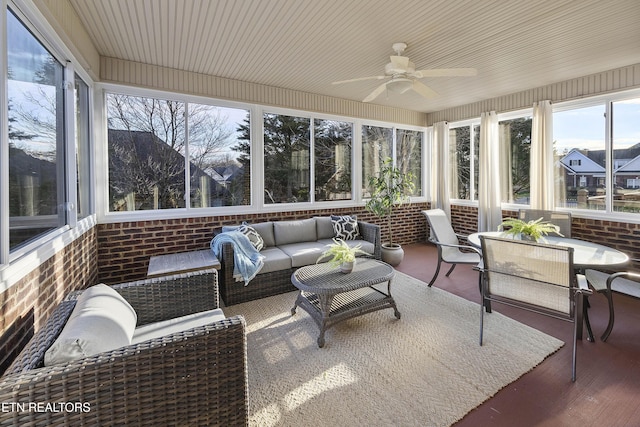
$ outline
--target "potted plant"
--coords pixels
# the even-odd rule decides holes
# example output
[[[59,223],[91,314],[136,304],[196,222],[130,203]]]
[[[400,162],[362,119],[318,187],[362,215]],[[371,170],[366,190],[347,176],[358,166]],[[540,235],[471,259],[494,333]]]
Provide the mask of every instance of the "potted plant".
[[[557,234],[560,236],[564,236],[560,233],[560,229],[558,226],[548,222],[542,222],[542,217],[536,220],[526,221],[519,219],[510,218],[502,222],[497,231],[503,231],[505,234],[520,238],[522,240],[538,241],[542,236],[552,232]]]
[[[384,221],[386,219],[386,225],[388,241],[382,243],[382,260],[394,266],[398,265],[402,261],[404,254],[401,246],[393,241],[392,224],[392,220],[394,208],[403,204],[409,201],[409,196],[415,189],[414,176],[411,172],[404,173],[398,168],[393,165],[391,157],[384,160],[377,175],[369,177],[369,185],[372,190],[370,198],[365,205],[366,209],[374,214]]]
[[[319,263],[329,257],[331,258],[327,262],[333,266],[339,266],[342,273],[349,273],[351,272],[356,261],[356,256],[359,254],[367,254],[365,251],[361,250],[361,244],[351,247],[343,240],[333,238],[334,243],[329,245],[327,249],[323,252],[316,262]]]

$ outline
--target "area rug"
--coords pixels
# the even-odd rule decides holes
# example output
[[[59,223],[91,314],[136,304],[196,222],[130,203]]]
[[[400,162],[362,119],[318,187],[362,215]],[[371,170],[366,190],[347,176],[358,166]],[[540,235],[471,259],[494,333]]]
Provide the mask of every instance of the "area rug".
[[[290,312],[296,296],[293,292],[224,308],[226,315],[242,314],[247,323],[250,426],[449,426],[513,381],[529,371],[562,346],[563,342],[496,312],[485,315],[484,345],[479,347],[479,305],[437,288],[429,288],[425,283],[397,271],[392,286],[392,292],[402,317],[398,321],[391,308],[364,315],[337,325],[326,332],[324,348],[317,347],[318,327],[305,311],[299,308],[293,317]]]

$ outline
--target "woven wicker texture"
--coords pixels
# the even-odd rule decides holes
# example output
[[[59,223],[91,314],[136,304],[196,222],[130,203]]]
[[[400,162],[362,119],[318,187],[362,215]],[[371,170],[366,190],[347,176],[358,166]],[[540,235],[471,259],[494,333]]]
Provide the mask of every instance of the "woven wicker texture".
[[[45,426],[196,425],[241,426],[247,423],[247,377],[245,323],[241,316],[233,316],[218,322],[78,360],[64,365],[42,367],[43,353],[59,333],[75,304],[76,293],[61,303],[44,327],[38,332],[0,380],[0,403],[15,402],[24,404],[77,403],[89,405],[82,410],[50,410],[46,411],[26,410],[0,411],[0,426]],[[139,325],[218,307],[216,274],[213,270],[196,273],[158,278],[114,286],[139,312]]]
[[[291,317],[290,310],[296,297],[294,292],[224,308],[227,315],[243,315],[247,321],[249,376],[250,426],[296,425],[323,426],[449,426],[499,390],[525,373],[563,345],[561,341],[508,318],[496,312],[486,315],[487,333],[484,346],[478,346],[479,305],[435,288],[428,288],[425,283],[398,272],[394,280],[394,297],[403,316],[397,320],[390,310],[379,311],[348,320],[327,331],[327,345],[321,349],[316,346],[317,326],[303,310]]]
[[[244,282],[235,280],[233,276],[234,265],[233,244],[224,244],[223,247],[219,280],[220,289],[220,293],[224,303],[228,306],[296,290],[291,281],[291,275],[295,272],[297,268],[293,268],[289,269],[260,274],[250,281],[249,285],[245,286]],[[361,238],[374,244],[374,252],[373,257],[376,259],[381,259],[381,247],[380,226],[364,222],[358,222]]]

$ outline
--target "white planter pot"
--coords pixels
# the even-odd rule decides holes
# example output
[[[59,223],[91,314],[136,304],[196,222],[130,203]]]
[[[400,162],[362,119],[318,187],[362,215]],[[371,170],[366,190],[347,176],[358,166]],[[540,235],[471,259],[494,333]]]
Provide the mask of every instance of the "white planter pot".
[[[404,252],[400,244],[393,244],[383,243],[381,248],[382,256],[382,260],[392,266],[396,266],[400,264],[404,257]]]

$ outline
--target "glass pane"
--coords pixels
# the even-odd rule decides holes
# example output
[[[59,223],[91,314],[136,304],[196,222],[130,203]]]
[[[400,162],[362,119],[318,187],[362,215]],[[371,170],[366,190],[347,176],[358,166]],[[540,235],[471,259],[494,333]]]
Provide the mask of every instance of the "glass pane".
[[[90,197],[91,185],[89,168],[90,166],[90,152],[89,154],[90,140],[89,105],[89,89],[85,82],[75,75],[75,83],[76,125],[75,127],[77,181],[77,211],[78,219],[86,217],[90,214]]]
[[[519,204],[529,204],[530,198],[530,161],[531,133],[532,119],[529,117],[503,121],[499,121],[500,143],[500,165],[501,169],[500,173],[502,197],[501,198],[503,202]]]
[[[269,113],[264,113],[264,204],[306,202],[310,201],[310,119]]]
[[[251,201],[250,190],[250,116],[247,110],[196,104],[189,104],[189,147],[190,169],[190,205],[195,208],[200,207],[227,206],[249,205]]]
[[[353,123],[314,119],[314,155],[315,177],[315,201],[339,200],[350,200],[352,196],[351,161],[353,132]]]
[[[450,178],[450,197],[453,199],[471,200],[471,144],[470,125],[456,128],[450,128],[449,133],[449,144]]]
[[[411,196],[418,196],[422,195],[422,152],[423,132],[419,131],[415,131],[398,129],[396,137],[397,151],[397,164],[402,173],[412,172],[413,176],[414,190]]]
[[[64,153],[64,132],[63,67],[38,41],[9,9],[7,16],[8,74],[9,168],[9,196],[10,250],[15,249],[40,235],[66,224],[65,210],[61,208],[65,201],[65,174],[63,157]]]
[[[613,127],[613,172],[614,190],[613,211],[640,213],[640,97],[632,100],[613,102],[612,107]]]
[[[179,208],[185,208],[185,105],[180,102],[115,94],[107,94],[109,175],[109,211],[128,211]]]
[[[373,126],[362,126],[362,154],[363,168],[362,172],[363,182],[363,197],[369,197],[370,191],[368,184],[369,177],[377,175],[381,165],[386,158],[391,158],[393,154],[393,129]]]
[[[605,210],[606,206],[605,199],[605,105],[598,105],[589,107],[557,112],[553,114],[554,151],[557,166],[555,170],[556,192],[556,207]]]

